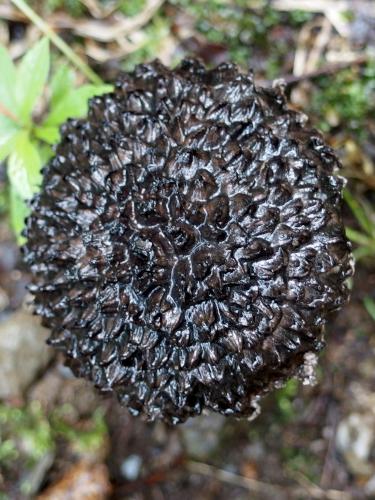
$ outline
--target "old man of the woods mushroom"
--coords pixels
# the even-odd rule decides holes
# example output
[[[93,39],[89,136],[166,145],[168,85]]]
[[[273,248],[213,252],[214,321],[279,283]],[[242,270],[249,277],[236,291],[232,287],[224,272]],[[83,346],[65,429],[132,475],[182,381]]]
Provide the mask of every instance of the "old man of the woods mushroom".
[[[114,92],[91,100],[87,120],[69,120],[61,129],[62,138],[54,157],[44,169],[41,190],[32,202],[32,212],[27,222],[24,256],[32,273],[35,310],[51,330],[50,344],[66,353],[68,364],[76,375],[90,379],[102,390],[113,391],[132,414],[176,423],[209,409],[226,415],[252,416],[258,397],[300,372],[309,353],[317,353],[323,346],[322,333],[329,313],[342,305],[349,295],[345,282],[352,273],[350,247],[346,239],[340,213],[343,179],[334,174],[340,163],[317,131],[305,126],[305,116],[289,109],[280,88],[270,89],[256,88],[251,74],[242,74],[234,65],[224,64],[210,71],[196,61],[186,60],[173,71],[156,62],[139,66],[119,79]]]

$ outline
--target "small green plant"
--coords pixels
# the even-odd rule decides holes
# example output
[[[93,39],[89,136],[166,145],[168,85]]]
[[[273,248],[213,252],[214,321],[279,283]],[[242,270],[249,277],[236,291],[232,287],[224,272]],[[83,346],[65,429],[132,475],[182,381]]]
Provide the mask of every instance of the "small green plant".
[[[142,40],[137,49],[126,57],[122,65],[123,69],[127,71],[132,71],[135,65],[143,62],[149,60],[156,58],[169,34],[170,30],[170,21],[165,17],[158,15],[157,14],[145,28],[142,33]]]
[[[246,68],[253,65],[251,58],[257,53],[264,53],[267,61],[264,66],[266,78],[274,78],[280,75],[281,68],[290,49],[289,44],[280,37],[275,44],[270,35],[273,28],[284,24],[298,27],[311,18],[313,14],[300,11],[290,13],[278,11],[272,8],[271,2],[264,0],[239,0],[235,2],[230,2],[222,0],[197,0],[193,2],[189,0],[170,0],[174,5],[184,9],[194,19],[195,29],[200,33],[210,42],[227,48],[230,60]]]
[[[344,193],[344,198],[347,204],[350,208],[361,230],[357,230],[350,227],[346,227],[346,233],[348,237],[357,247],[353,252],[355,259],[358,261],[365,258],[375,258],[375,213],[370,204],[362,200],[360,201],[356,198],[346,189]],[[363,305],[370,316],[375,322],[375,300],[368,296],[363,299]]]
[[[279,410],[281,419],[284,422],[288,422],[294,419],[296,415],[295,409],[293,405],[293,402],[296,397],[298,393],[298,380],[294,379],[290,379],[283,388],[277,391],[275,395],[276,399],[277,406]]]
[[[70,117],[83,117],[87,112],[87,103],[89,98],[113,90],[111,85],[86,84],[78,88],[74,87],[75,73],[67,64],[61,65],[57,71],[50,75],[50,61],[51,57],[48,40],[44,37],[26,53],[16,67],[5,47],[0,46],[0,123],[0,162],[6,160],[8,184],[8,211],[12,227],[19,238],[28,212],[27,202],[38,189],[41,181],[41,167],[53,155],[52,145],[59,141],[59,126]]]
[[[14,407],[0,402],[0,471],[5,477],[9,474],[18,475],[20,479],[18,486],[21,492],[28,496],[30,485],[28,481],[28,471],[32,471],[46,455],[53,455],[61,442],[79,456],[98,453],[105,447],[108,437],[108,433],[102,409],[97,409],[91,417],[83,423],[71,418],[73,410],[69,405],[58,406],[50,414],[43,409],[39,401],[34,401],[22,407]]]
[[[290,476],[294,477],[301,474],[306,478],[315,483],[319,482],[319,471],[320,473],[319,461],[315,454],[305,447],[291,446],[286,446],[281,448],[281,456],[283,460],[283,464],[286,471]]]
[[[83,3],[79,0],[45,0],[41,3],[40,0],[30,0],[26,3],[30,3],[33,7],[37,8],[41,8],[47,13],[49,13],[61,9],[68,13],[74,17],[78,17],[85,13],[85,7]]]
[[[348,238],[358,246],[353,253],[357,261],[367,257],[375,257],[375,213],[368,203],[363,200],[359,201],[347,190],[344,191],[344,199],[351,210],[361,230],[354,229],[350,227],[346,227],[346,233]]]
[[[95,411],[90,419],[89,425],[84,428],[77,429],[69,423],[69,417],[74,409],[69,405],[64,405],[61,407],[56,409],[51,416],[51,424],[55,435],[64,438],[67,442],[71,443],[72,447],[78,454],[93,453],[97,453],[102,448],[107,436],[107,429],[103,412],[100,408]]]
[[[88,10],[84,3],[80,0],[28,0],[28,2],[32,7],[48,14],[59,10],[63,11],[76,18],[88,14]],[[138,14],[145,6],[145,0],[119,0],[110,2],[107,0],[96,0],[100,7],[101,6],[105,7],[109,4],[115,9],[117,8],[121,12],[127,16],[132,16]]]
[[[318,126],[325,132],[329,132],[340,124],[345,124],[345,129],[363,141],[367,134],[366,120],[373,116],[375,111],[375,61],[371,58],[363,68],[351,69],[347,69],[339,71],[335,75],[323,76],[319,79],[319,91],[312,93],[311,110],[318,118]]]
[[[370,297],[365,297],[363,300],[364,305],[367,311],[371,318],[375,321],[375,300]]]
[[[4,404],[0,404],[0,467],[5,469],[13,463],[21,458],[27,467],[31,467],[37,463],[46,453],[52,451],[54,447],[52,432],[50,425],[43,412],[39,403],[35,402],[24,408],[19,408],[8,406]]]
[[[145,6],[146,2],[145,0],[119,0],[117,4],[118,9],[125,15],[128,16],[133,16],[137,14],[142,11],[142,10]],[[105,3],[106,0],[101,0],[101,3]]]

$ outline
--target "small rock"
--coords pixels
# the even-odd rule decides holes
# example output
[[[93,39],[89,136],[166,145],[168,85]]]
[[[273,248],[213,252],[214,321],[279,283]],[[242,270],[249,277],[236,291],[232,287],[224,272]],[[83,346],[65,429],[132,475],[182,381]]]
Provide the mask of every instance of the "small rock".
[[[372,414],[351,413],[348,417],[341,421],[338,427],[336,438],[336,444],[338,448],[343,454],[348,465],[352,472],[356,474],[369,475],[373,472],[373,467],[369,461],[371,451],[375,438],[375,422]]]
[[[39,318],[24,310],[19,310],[11,315],[0,324],[0,398],[20,397],[25,388],[32,382],[40,370],[46,366],[52,355],[52,350],[48,348],[45,342],[49,335],[49,331],[41,326]]]
[[[244,449],[244,453],[245,457],[251,461],[260,461],[263,459],[267,452],[263,442],[259,440],[254,440],[253,442],[248,444]]]
[[[150,437],[155,444],[155,449],[150,462],[151,467],[157,469],[169,469],[176,463],[183,454],[182,444],[177,430],[166,426],[163,422],[157,422]]]
[[[213,413],[208,413],[207,415],[203,415],[190,420],[183,424],[180,429],[187,453],[194,458],[205,459],[213,452],[219,443],[220,432],[227,418],[222,415]]]
[[[133,454],[129,456],[122,462],[121,467],[121,473],[123,477],[130,481],[136,480],[139,476],[140,471],[142,464],[142,458],[138,455]]]
[[[372,498],[375,497],[375,475],[368,480],[364,487],[364,492]]]
[[[62,479],[43,492],[38,498],[38,500],[104,500],[109,497],[111,490],[108,471],[104,464],[92,464],[84,462],[80,462],[69,469]]]
[[[101,403],[100,396],[92,384],[84,380],[71,377],[67,378],[62,374],[61,365],[58,364],[49,368],[37,382],[32,386],[28,392],[28,399],[32,401],[36,400],[40,402],[43,407],[46,411],[51,411],[54,407],[59,406],[68,405],[72,408],[72,412],[77,420],[83,417],[91,416]]]
[[[0,287],[0,312],[4,311],[9,305],[9,297],[4,288]]]

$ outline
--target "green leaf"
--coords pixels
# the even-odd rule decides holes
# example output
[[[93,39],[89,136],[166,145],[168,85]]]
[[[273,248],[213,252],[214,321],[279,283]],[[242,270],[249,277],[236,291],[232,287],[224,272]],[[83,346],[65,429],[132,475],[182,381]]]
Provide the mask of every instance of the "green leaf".
[[[0,116],[0,161],[2,161],[8,156],[12,149],[16,136],[20,129],[16,125],[13,121],[8,118],[4,116]]]
[[[365,308],[374,321],[375,321],[375,301],[370,297],[365,297],[363,300]]]
[[[42,166],[46,164],[54,155],[54,152],[51,146],[45,143],[42,143],[38,145],[38,150]]]
[[[39,126],[41,127],[36,127],[34,130],[34,135],[39,139],[51,145],[55,144],[59,141],[60,137],[59,128],[56,126]]]
[[[38,190],[41,180],[41,160],[37,149],[30,139],[26,132],[22,132],[18,136],[14,147],[14,151],[10,154],[8,162],[8,178],[11,186],[23,200],[30,199],[34,193]]]
[[[346,236],[352,241],[358,244],[359,245],[367,246],[371,246],[372,242],[372,238],[354,229],[347,227],[346,228]]]
[[[69,118],[77,117],[81,117],[87,114],[88,106],[88,100],[94,96],[100,95],[112,91],[114,87],[111,85],[84,85],[79,88],[71,91],[62,98],[53,109],[43,124],[43,126],[58,126]]]
[[[74,85],[75,74],[71,68],[66,64],[62,64],[58,69],[53,76],[51,80],[50,87],[50,95],[51,93],[50,101],[51,107],[54,108],[61,99],[73,89]]]
[[[16,78],[16,70],[9,53],[6,48],[0,45],[0,76],[1,74],[0,83],[0,104],[13,112],[15,111],[15,97],[14,90]],[[1,107],[0,110],[1,113]]]
[[[26,203],[20,196],[14,188],[13,186],[10,186],[9,193],[9,202],[10,220],[10,224],[14,232],[17,236],[17,240],[20,245],[24,243],[25,239],[20,235],[25,225],[25,219],[28,215],[30,211]]]
[[[349,206],[352,212],[356,218],[358,222],[364,231],[370,235],[374,235],[374,225],[371,220],[368,216],[364,208],[353,196],[347,189],[344,192],[344,199]]]
[[[353,251],[353,255],[356,261],[358,261],[363,258],[375,256],[375,242],[370,246],[362,246],[358,248]]]
[[[19,110],[19,115],[23,122],[29,123],[31,114],[37,100],[41,95],[47,80],[49,69],[50,59],[48,38],[43,38],[28,51],[24,56],[17,69],[17,75],[15,87],[15,92]]]

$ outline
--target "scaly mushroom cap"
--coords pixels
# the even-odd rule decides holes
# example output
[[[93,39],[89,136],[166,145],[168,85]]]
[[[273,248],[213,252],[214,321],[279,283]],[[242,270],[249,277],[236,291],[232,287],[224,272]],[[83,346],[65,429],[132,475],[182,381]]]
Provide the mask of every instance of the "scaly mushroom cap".
[[[253,413],[257,397],[296,373],[308,352],[318,352],[322,346],[322,331],[329,312],[340,307],[349,295],[345,281],[352,273],[350,246],[346,239],[340,213],[343,179],[333,175],[340,163],[317,131],[306,127],[304,115],[288,109],[282,90],[256,88],[251,74],[243,74],[229,63],[208,71],[197,61],[187,60],[171,71],[158,62],[137,66],[133,73],[122,75],[113,93],[91,99],[87,120],[70,120],[61,128],[62,138],[55,155],[44,170],[41,190],[32,203],[32,213],[27,222],[25,256],[32,273],[36,312],[52,331],[49,343],[64,351],[75,374],[91,379],[100,389],[114,391],[132,413],[177,423],[207,408],[228,415],[247,416]]]

